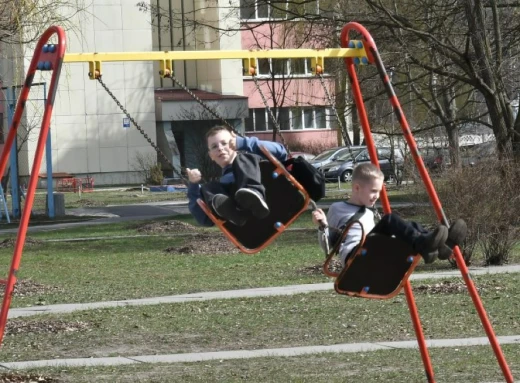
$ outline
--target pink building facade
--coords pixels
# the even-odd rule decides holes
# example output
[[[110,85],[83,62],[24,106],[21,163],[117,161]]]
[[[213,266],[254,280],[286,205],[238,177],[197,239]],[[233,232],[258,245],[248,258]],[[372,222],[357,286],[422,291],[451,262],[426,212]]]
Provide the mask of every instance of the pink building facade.
[[[333,101],[328,98],[324,86],[327,87],[329,95],[334,95],[334,78],[326,75],[326,67],[322,83],[311,67],[311,59],[259,59],[256,63],[256,84],[251,75],[243,76],[243,95],[248,98],[249,116],[245,121],[245,131],[247,135],[253,135],[263,139],[271,139],[274,124],[265,104],[264,99],[275,116],[285,141],[291,146],[324,148],[342,145],[338,138],[337,124],[333,107]],[[242,49],[319,48],[319,44],[303,43],[298,42],[298,37],[301,33],[302,24],[273,22],[261,24],[255,24],[250,22],[243,22],[244,29],[241,33]]]

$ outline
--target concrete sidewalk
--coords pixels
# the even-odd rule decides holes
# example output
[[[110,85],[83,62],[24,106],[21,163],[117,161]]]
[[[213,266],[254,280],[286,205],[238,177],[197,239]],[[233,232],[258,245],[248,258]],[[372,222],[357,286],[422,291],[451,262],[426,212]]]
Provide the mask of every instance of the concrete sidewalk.
[[[326,346],[310,346],[286,348],[226,351],[193,353],[136,356],[122,357],[83,358],[46,360],[4,363],[0,361],[0,366],[6,369],[23,369],[53,367],[67,368],[76,367],[107,366],[125,365],[144,363],[182,363],[215,360],[248,359],[266,357],[292,357],[311,354],[328,353],[346,353],[369,352],[383,350],[418,349],[417,341],[374,342],[330,345]],[[434,339],[426,340],[427,348],[465,347],[489,345],[488,338],[483,337],[477,338],[443,339]],[[497,337],[501,345],[510,344],[520,344],[520,335],[504,336]]]
[[[317,284],[308,284],[271,287],[223,291],[205,292],[179,295],[156,297],[128,300],[70,304],[63,304],[43,306],[38,306],[9,309],[8,318],[26,317],[41,314],[57,314],[96,309],[131,306],[137,306],[180,303],[211,300],[279,296],[283,296],[307,293],[319,291],[333,291],[333,283],[321,283]],[[484,268],[471,268],[470,272],[471,276],[509,273],[520,273],[520,265],[512,265],[510,266],[504,266]],[[432,279],[461,278],[461,274],[459,270],[450,270],[450,271],[431,273],[416,273],[412,274],[410,280],[412,281]]]

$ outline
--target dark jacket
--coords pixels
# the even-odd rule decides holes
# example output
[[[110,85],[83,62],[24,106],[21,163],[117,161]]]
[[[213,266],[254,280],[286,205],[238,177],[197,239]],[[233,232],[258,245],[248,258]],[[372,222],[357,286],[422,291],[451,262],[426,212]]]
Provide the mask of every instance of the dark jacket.
[[[270,152],[277,159],[282,162],[287,160],[288,156],[287,152],[282,144],[270,141],[264,141],[254,137],[242,137],[236,136],[237,151],[241,151],[264,156],[260,148],[262,146]],[[196,201],[201,197],[200,189],[201,185],[190,183],[188,186],[188,190],[187,194],[189,201],[189,211],[195,218],[200,225],[205,226],[213,226],[214,224],[199,206]],[[229,165],[222,169],[222,175],[220,179],[220,183],[225,184],[229,184],[235,182],[235,180],[231,165]]]

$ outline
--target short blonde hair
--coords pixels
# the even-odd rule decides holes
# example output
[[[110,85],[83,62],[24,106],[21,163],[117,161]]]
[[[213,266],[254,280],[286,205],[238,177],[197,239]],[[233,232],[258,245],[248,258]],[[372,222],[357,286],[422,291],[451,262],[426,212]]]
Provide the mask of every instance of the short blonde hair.
[[[362,163],[356,166],[353,171],[352,178],[352,182],[369,182],[376,179],[384,179],[384,175],[378,167],[368,161],[367,163]]]

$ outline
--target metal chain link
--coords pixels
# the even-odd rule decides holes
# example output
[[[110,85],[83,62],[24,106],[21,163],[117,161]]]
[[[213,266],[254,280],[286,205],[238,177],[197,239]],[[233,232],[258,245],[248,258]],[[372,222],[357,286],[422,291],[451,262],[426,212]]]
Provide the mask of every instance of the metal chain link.
[[[185,91],[196,101],[205,109],[218,119],[227,127],[238,136],[243,137],[234,127],[221,116],[212,108],[203,101],[196,95],[186,86],[183,84],[173,76],[170,75],[169,77],[176,85],[180,87]]]
[[[349,148],[349,150],[352,143],[349,136],[347,131],[341,120],[336,107],[335,106],[335,102],[333,101],[331,96],[325,83],[322,75],[321,74],[317,74],[317,75],[324,90],[326,96],[335,114],[338,123],[340,127],[343,138],[346,144]]]
[[[182,175],[180,171],[178,171],[172,163],[160,149],[153,142],[131,115],[130,115],[126,109],[119,101],[102,80],[100,75],[96,78],[100,84],[115,102],[127,117],[144,137],[150,145],[154,148],[157,153],[168,165],[172,167],[173,172],[186,184],[188,184],[188,180]]]
[[[256,88],[260,95],[265,106],[274,125],[275,131],[279,136],[282,144],[285,148],[290,158],[290,151],[281,132],[281,128],[272,111],[268,104],[266,99],[261,89],[257,79],[256,75],[252,75],[252,78],[255,84]]]

